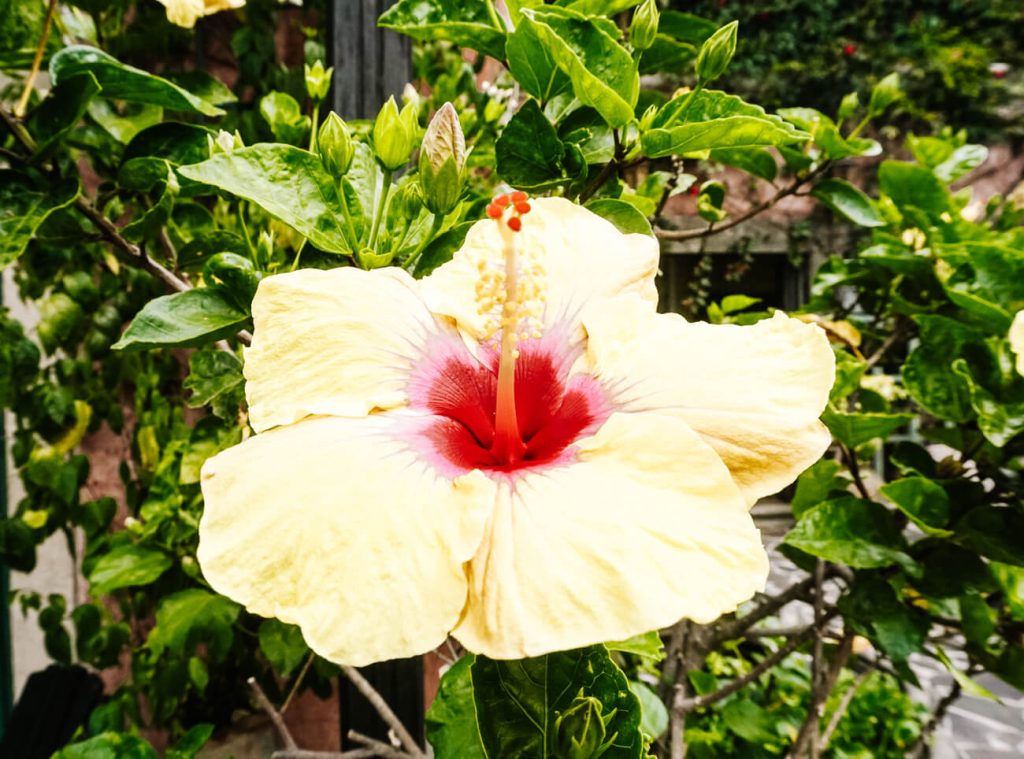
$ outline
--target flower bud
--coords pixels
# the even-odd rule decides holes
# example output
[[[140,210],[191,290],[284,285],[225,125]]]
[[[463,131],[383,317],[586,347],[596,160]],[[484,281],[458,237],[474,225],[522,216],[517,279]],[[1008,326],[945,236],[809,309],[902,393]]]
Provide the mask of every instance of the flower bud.
[[[734,21],[717,30],[713,35],[704,42],[699,53],[695,66],[698,79],[705,84],[717,79],[726,69],[734,56],[736,48],[738,22]]]
[[[418,216],[424,204],[420,189],[416,182],[408,181],[396,190],[390,201],[389,208],[389,218],[394,214],[396,224],[408,224]]]
[[[417,125],[415,104],[410,102],[399,112],[393,97],[390,97],[379,112],[372,131],[374,147],[377,158],[384,168],[392,171],[398,169],[406,163],[414,147]]]
[[[323,101],[326,97],[330,88],[333,71],[333,67],[325,69],[321,61],[317,60],[311,68],[307,63],[304,68],[306,90],[309,97],[314,101],[319,102]]]
[[[224,130],[219,130],[216,136],[208,135],[208,145],[211,156],[221,153],[225,153],[245,147],[242,138],[237,130],[232,134]]]
[[[346,124],[333,110],[326,118],[319,131],[317,142],[317,147],[322,163],[327,171],[333,178],[338,179],[346,174],[351,164],[356,149],[353,140]]]
[[[262,268],[269,268],[269,265],[273,258],[274,248],[274,233],[269,230],[263,230],[259,233],[256,250],[256,264]]]
[[[633,48],[637,50],[645,50],[651,47],[657,33],[660,15],[655,0],[644,0],[635,10],[629,30],[629,40]]]
[[[596,697],[578,695],[569,708],[557,718],[555,723],[556,739],[556,755],[565,759],[595,759],[606,752],[612,742],[605,743],[606,725],[614,715],[614,710],[607,717],[602,714],[603,708],[601,703]]]
[[[419,173],[426,206],[432,213],[443,215],[452,211],[457,205],[462,192],[465,176],[466,149],[464,137],[457,113],[451,103],[445,103],[432,119],[427,129],[419,155]]]

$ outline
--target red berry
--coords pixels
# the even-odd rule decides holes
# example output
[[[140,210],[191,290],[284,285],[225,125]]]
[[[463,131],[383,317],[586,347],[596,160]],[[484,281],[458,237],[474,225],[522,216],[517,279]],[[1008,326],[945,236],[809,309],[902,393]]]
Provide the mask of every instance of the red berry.
[[[517,202],[515,205],[515,211],[521,215],[528,213],[531,209],[530,203],[525,202]]]
[[[694,185],[690,187],[689,192],[691,196],[698,196],[700,191],[698,185]]]
[[[494,200],[493,203],[498,205],[500,207],[505,207],[509,205],[511,201],[507,194],[497,196]]]
[[[996,70],[992,72],[993,77],[997,79],[1003,79],[1006,75],[1006,70]]]
[[[522,224],[520,217],[510,217],[507,223],[509,228],[513,231],[517,232],[521,230]]]
[[[495,202],[488,205],[486,209],[486,213],[490,218],[494,219],[498,219],[502,216],[503,212],[502,207]]]
[[[526,192],[520,191],[516,191],[511,193],[509,197],[513,203],[517,203],[524,202],[529,198]]]
[[[855,54],[857,49],[855,45],[851,44],[847,44],[843,49],[843,54],[849,57]]]

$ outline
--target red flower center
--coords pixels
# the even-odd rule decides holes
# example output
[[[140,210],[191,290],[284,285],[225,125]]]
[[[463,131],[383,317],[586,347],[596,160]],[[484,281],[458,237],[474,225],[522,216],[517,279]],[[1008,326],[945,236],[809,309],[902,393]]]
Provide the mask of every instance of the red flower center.
[[[498,357],[495,353],[478,361],[462,350],[451,350],[433,355],[415,371],[410,385],[411,407],[436,415],[420,433],[417,447],[435,464],[449,472],[462,473],[475,469],[505,473],[565,462],[570,455],[567,450],[573,442],[595,431],[610,413],[605,393],[596,380],[588,375],[567,376],[571,360],[556,338],[521,342],[515,366],[515,418],[519,444],[510,446],[496,434],[497,413]]]

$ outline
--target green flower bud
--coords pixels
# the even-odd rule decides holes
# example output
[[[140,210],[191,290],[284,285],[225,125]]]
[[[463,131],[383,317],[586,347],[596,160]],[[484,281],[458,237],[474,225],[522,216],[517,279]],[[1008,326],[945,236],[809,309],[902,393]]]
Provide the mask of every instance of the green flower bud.
[[[333,110],[326,118],[319,131],[317,142],[317,147],[323,164],[326,170],[336,179],[345,175],[350,167],[355,151],[355,144],[346,124]]]
[[[392,171],[398,169],[406,163],[414,147],[417,127],[415,104],[410,102],[399,112],[394,98],[390,97],[381,109],[375,122],[372,133],[375,152],[379,161],[384,168]]]
[[[419,155],[419,169],[425,204],[431,212],[441,215],[451,212],[457,205],[463,189],[465,178],[466,146],[458,116],[451,103],[445,103],[432,119],[427,129]]]
[[[609,715],[603,715],[603,706],[599,700],[590,696],[583,696],[582,692],[574,700],[569,708],[557,718],[555,723],[556,739],[556,748],[555,755],[563,759],[596,759],[606,752],[614,740],[614,733],[606,742],[606,727],[615,713],[615,709]]]
[[[322,102],[326,97],[331,85],[333,68],[325,68],[319,59],[311,68],[307,63],[304,67],[306,91],[309,97],[316,102]]]
[[[209,149],[211,156],[221,153],[225,153],[245,147],[244,143],[241,136],[237,130],[232,134],[224,130],[219,130],[216,136],[208,135],[207,137]]]
[[[706,84],[718,78],[725,71],[735,54],[737,37],[738,22],[734,21],[717,30],[702,46],[695,65],[698,78],[702,84]]]
[[[262,230],[259,234],[256,249],[256,259],[257,267],[262,268],[269,268],[269,265],[273,259],[274,249],[274,232],[267,230]]]
[[[629,30],[629,40],[633,48],[637,50],[645,50],[651,47],[657,33],[660,15],[655,0],[644,0],[635,10]]]
[[[408,181],[398,188],[392,196],[389,205],[389,226],[407,225],[418,216],[424,204],[423,198],[417,183],[413,181]]]

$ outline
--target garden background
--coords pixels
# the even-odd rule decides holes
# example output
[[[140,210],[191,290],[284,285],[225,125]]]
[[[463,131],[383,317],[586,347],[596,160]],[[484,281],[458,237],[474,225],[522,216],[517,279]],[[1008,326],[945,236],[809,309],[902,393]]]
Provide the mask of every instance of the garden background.
[[[1009,327],[1024,304],[1024,108],[1023,11],[1017,2],[679,2],[589,0],[471,4],[428,0],[392,3],[256,0],[200,18],[191,30],[171,22],[159,2],[0,0],[0,264],[5,265],[0,377],[8,451],[0,545],[10,603],[0,658],[6,752],[13,756],[87,756],[266,756],[292,735],[302,749],[418,752],[430,743],[438,756],[507,755],[488,733],[461,651],[449,646],[414,661],[372,665],[359,677],[309,653],[297,628],[254,616],[208,588],[196,564],[200,465],[246,429],[241,370],[252,294],[261,276],[298,267],[402,265],[420,277],[448,259],[500,186],[572,197],[627,231],[656,234],[661,244],[660,309],[718,323],[753,323],[777,308],[822,325],[836,350],[839,376],[824,418],[836,441],[831,451],[792,486],[754,509],[774,558],[768,593],[712,626],[681,624],[601,653],[630,686],[638,733],[658,756],[1017,756],[1024,745],[1024,514],[1020,476],[1024,390]],[[438,213],[415,153],[429,120],[445,101],[454,103],[470,150],[457,204]],[[374,128],[392,94],[416,121],[392,184]],[[219,174],[190,167],[261,144],[260,167],[282,164],[294,181],[261,188],[241,164]],[[358,208],[290,206],[279,198],[316,192],[325,178]],[[344,118],[350,165],[340,169],[320,130],[331,110]],[[392,737],[361,684],[386,697],[418,746]],[[321,231],[355,213],[361,242]],[[13,713],[28,674],[59,663]],[[571,755],[554,729],[541,737],[554,755]],[[370,242],[362,229],[378,216],[383,234]],[[270,716],[283,711],[288,728],[276,729]]]

